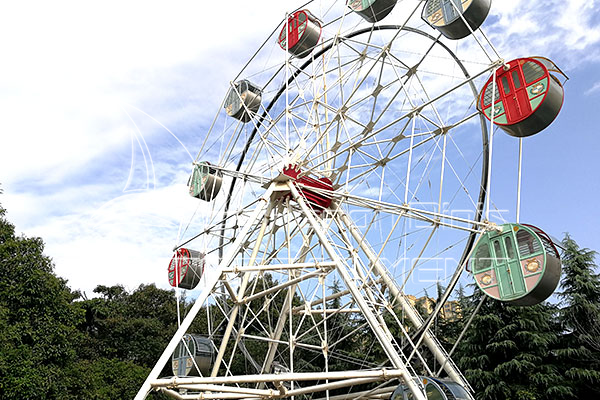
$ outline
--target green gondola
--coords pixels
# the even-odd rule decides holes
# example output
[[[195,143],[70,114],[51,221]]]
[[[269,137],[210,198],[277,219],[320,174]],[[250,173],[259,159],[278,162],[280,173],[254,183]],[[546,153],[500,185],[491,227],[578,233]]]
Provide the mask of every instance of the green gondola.
[[[473,400],[473,397],[461,386],[455,382],[447,378],[420,377],[420,380],[424,387],[426,396],[428,400]],[[390,400],[410,400],[414,399],[411,392],[406,386],[401,384],[396,389],[391,395]]]
[[[346,3],[351,9],[362,17],[367,21],[371,23],[374,23],[379,21],[386,17],[392,10],[396,4],[398,0],[350,0]]]
[[[191,196],[207,201],[213,200],[219,193],[222,183],[222,174],[208,162],[195,163],[193,171],[188,184],[189,188],[189,192]]]
[[[487,17],[491,6],[491,0],[427,0],[423,9],[422,18],[425,22],[448,38],[453,40],[465,38],[480,27]]]
[[[559,282],[561,271],[561,263],[558,251],[549,236],[538,228],[530,225],[518,224],[504,224],[497,230],[484,233],[474,250],[469,264],[478,287],[487,295],[495,299],[515,305],[535,305],[547,299],[555,290]]]

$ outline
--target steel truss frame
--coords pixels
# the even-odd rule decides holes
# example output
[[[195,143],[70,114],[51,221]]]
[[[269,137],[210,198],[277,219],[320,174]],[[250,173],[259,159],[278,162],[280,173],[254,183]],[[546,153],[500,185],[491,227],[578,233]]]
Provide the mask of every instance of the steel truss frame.
[[[416,400],[427,400],[417,375],[411,364],[411,358],[416,355],[417,361],[426,364],[416,344],[412,343],[412,355],[407,358],[391,333],[383,314],[397,309],[404,313],[416,328],[423,328],[423,320],[359,229],[337,202],[329,212],[319,215],[312,209],[295,182],[291,180],[273,181],[258,202],[215,274],[208,278],[204,289],[196,299],[193,306],[136,396],[136,400],[143,400],[151,390],[157,390],[177,399],[263,399],[284,398],[376,382],[385,383],[400,379],[408,386]],[[291,358],[295,347],[307,347],[291,334],[288,341],[281,340],[283,332],[292,315],[322,314],[324,325],[330,317],[341,312],[357,312],[364,316],[370,330],[390,361],[390,365],[355,371],[325,371],[317,373],[295,372],[271,373],[274,357],[280,345],[288,346]],[[158,378],[176,347],[211,294],[217,291],[233,272],[242,277],[236,292],[230,284],[225,292],[234,302],[211,374],[206,377],[190,377]],[[306,227],[304,243],[295,262],[281,264],[257,263],[258,254],[274,219],[291,217],[290,213]],[[287,293],[280,317],[271,337],[258,337],[245,334],[242,327],[233,327],[240,313],[247,304],[255,300],[264,299],[277,292]],[[218,375],[223,366],[228,367],[224,361],[225,349],[229,346],[242,346],[244,338],[260,339],[270,344],[259,375]],[[325,302],[332,296],[325,296],[325,292],[320,300],[305,299],[304,305],[292,307],[292,296],[302,281],[311,279],[323,282],[324,276],[335,270],[346,288],[337,297],[350,296],[351,300],[339,309],[327,309]],[[470,388],[467,382],[434,335],[426,327],[423,342],[449,377],[466,388]],[[288,280],[266,290],[250,294],[245,291],[252,274],[282,271],[290,276]],[[306,263],[307,255],[316,248],[321,249],[326,255],[327,260]],[[331,237],[329,224],[335,224],[345,247],[336,247]],[[239,256],[250,241],[254,242],[251,254],[246,263],[240,264]],[[312,345],[314,351],[321,351],[327,357],[327,344],[325,340],[322,347]],[[288,205],[278,217],[270,217],[282,203]],[[376,398],[386,391],[376,390],[373,398],[366,392],[360,394],[366,399]],[[340,252],[354,249],[355,257],[343,257]],[[294,387],[298,382],[319,381],[308,386]],[[400,328],[410,343],[410,337],[401,323]],[[287,246],[291,246],[291,235],[286,232]],[[255,388],[238,386],[245,383],[254,384]],[[313,236],[317,239],[316,244],[311,244]],[[368,260],[368,265],[363,265],[362,259]],[[321,309],[312,309],[316,305],[322,305]],[[460,264],[457,274],[464,268]],[[356,249],[352,240],[359,244]],[[385,299],[384,292],[390,293]],[[293,200],[297,206],[291,206]]]
[[[488,192],[488,150],[487,129],[482,122],[483,150],[482,181],[477,206],[447,158],[446,148],[453,140],[450,130],[471,121],[478,113],[466,114],[453,123],[445,123],[435,104],[451,93],[469,86],[477,97],[474,80],[500,66],[503,61],[490,59],[490,65],[471,77],[455,54],[436,38],[417,29],[406,26],[409,18],[402,24],[377,26],[343,35],[339,33],[302,65],[294,65],[288,57],[269,82],[283,71],[286,80],[258,118],[251,120],[249,135],[242,136],[243,126],[237,123],[220,161],[228,160],[238,148],[238,138],[247,140],[235,167],[215,167],[225,176],[232,178],[221,221],[211,220],[201,233],[179,245],[183,246],[202,235],[218,237],[219,263],[216,271],[205,279],[204,288],[135,398],[141,400],[154,389],[177,399],[249,399],[286,398],[358,385],[380,383],[375,389],[325,397],[329,400],[389,398],[392,382],[402,381],[418,400],[426,400],[413,364],[420,363],[430,376],[439,375],[442,370],[453,380],[469,390],[469,385],[430,329],[433,319],[423,320],[404,292],[406,281],[400,286],[380,257],[392,234],[374,249],[367,239],[367,234],[380,212],[395,219],[393,231],[401,220],[413,219],[433,228],[419,255],[419,260],[439,227],[468,232],[466,249],[444,296],[446,300],[463,270],[476,234],[495,227],[486,221],[481,222],[482,204]],[[336,315],[357,313],[365,317],[365,324],[357,329],[368,328],[390,362],[385,365],[367,365],[366,370],[329,371],[327,365],[320,373],[294,372],[294,349],[309,349],[327,358],[335,356],[334,347],[346,337],[328,341],[327,326]],[[315,139],[299,161],[303,168],[302,175],[329,175],[342,186],[353,188],[370,175],[381,178],[378,200],[345,191],[315,192],[333,198],[333,207],[317,215],[302,194],[307,188],[284,177],[264,176],[253,168],[262,153],[271,158],[265,169],[279,173],[276,165],[290,150],[290,129],[302,139],[306,133],[294,125],[296,121],[314,128]],[[390,45],[380,46],[359,40],[359,35],[393,31],[393,39],[407,32],[432,40],[423,60],[436,45],[444,48],[466,75],[441,92],[430,97],[416,72],[421,62],[409,67],[390,51]],[[217,328],[225,330],[216,347],[216,361],[209,376],[194,378],[159,378],[159,374],[201,310],[212,300],[226,317]],[[345,80],[355,72],[350,69],[328,82],[329,88],[313,95],[313,101],[306,101],[289,90],[304,90],[298,81],[312,76],[307,70],[319,57],[323,58],[323,79],[335,70],[347,66],[339,58],[339,46],[358,45],[375,48],[379,53],[364,56],[366,68],[389,67],[395,79],[382,86],[379,79],[373,92],[354,96],[370,74],[370,69],[360,82],[356,81],[348,97],[335,107],[327,102],[327,95],[333,96],[338,86],[343,98]],[[439,202],[436,194],[437,212],[410,204],[409,187],[414,149],[431,144],[441,155]],[[442,191],[446,166],[456,175],[476,210],[475,218],[459,218],[442,211]],[[401,157],[408,158],[403,202],[397,195],[398,204],[382,200],[387,163],[397,161]],[[352,117],[347,111],[371,96],[375,97],[393,85],[401,85],[378,109],[377,118],[367,123]],[[245,331],[271,304],[276,294],[286,294],[276,326],[264,327],[268,335],[261,336]],[[258,199],[230,214],[230,203],[240,185],[235,182],[261,184],[267,191]],[[321,345],[303,341],[306,332],[296,337],[292,324],[294,317],[313,322],[310,333],[321,338]],[[256,371],[253,375],[234,375],[231,371],[233,355],[238,348]],[[344,210],[344,206],[369,210],[373,215],[364,233]],[[252,287],[251,279],[258,274],[275,274],[287,277],[283,281],[262,290]],[[375,127],[399,94],[407,99],[399,115]],[[246,347],[245,340],[260,340],[268,345],[265,356],[257,362]],[[283,346],[289,350],[290,372],[273,373],[275,360]],[[333,274],[340,277],[344,287],[342,291],[329,295],[325,291],[324,278]],[[412,77],[422,87],[424,97],[414,104],[405,86]],[[313,280],[323,292],[301,293],[302,306],[294,304],[294,294]],[[426,347],[440,367],[439,372],[427,365],[421,347]],[[395,312],[407,317],[420,334],[411,336]],[[389,323],[396,324],[406,344],[401,347],[389,329]],[[285,94],[285,111],[278,114],[273,107]],[[398,132],[395,137],[382,138],[377,135],[393,127]],[[420,118],[427,124],[427,131],[415,131],[415,121]],[[276,231],[283,227],[285,238],[281,244],[275,243]],[[304,243],[292,257],[292,240]],[[347,155],[347,164],[335,166],[335,159]],[[340,307],[329,307],[327,302],[343,298]],[[264,304],[257,312],[248,305],[263,300]],[[227,298],[233,305],[219,303],[215,298]],[[344,125],[345,120],[356,126],[353,132]],[[241,229],[237,226],[237,217],[245,221]],[[356,65],[360,71],[364,66],[361,59]],[[327,149],[315,155],[316,147]],[[326,116],[320,120],[318,108]],[[432,315],[438,314],[442,301]],[[409,273],[417,268],[417,259]],[[213,203],[213,218],[217,208]],[[397,146],[399,142],[410,147]]]

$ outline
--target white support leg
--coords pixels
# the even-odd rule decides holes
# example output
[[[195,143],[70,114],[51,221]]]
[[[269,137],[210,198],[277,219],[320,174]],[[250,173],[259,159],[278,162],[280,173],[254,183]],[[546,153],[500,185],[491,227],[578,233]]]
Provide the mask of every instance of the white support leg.
[[[328,237],[315,217],[313,212],[309,207],[292,182],[288,182],[288,186],[294,198],[298,203],[313,229],[317,235],[323,247],[331,259],[336,263],[338,272],[359,307],[363,313],[372,330],[394,367],[401,371],[405,383],[413,395],[415,400],[427,400],[418,382],[415,382],[416,374],[412,374],[395,347],[392,341],[392,336],[385,325],[382,326],[356,285],[348,270],[346,265],[335,250]]]
[[[347,229],[358,244],[371,263],[376,274],[380,276],[383,281],[390,291],[392,305],[399,305],[418,330],[423,324],[423,320],[416,310],[408,300],[404,294],[398,287],[395,280],[390,275],[388,269],[384,266],[371,248],[367,243],[360,231],[353,222],[339,207],[336,211],[337,215],[344,225],[339,228]],[[441,345],[427,329],[424,335],[423,340],[440,364],[444,365],[444,369],[450,378],[459,384],[464,387],[469,387],[468,383],[457,368]]]
[[[190,311],[179,327],[175,334],[141,387],[134,400],[143,400],[151,390],[151,382],[155,381],[166,364],[177,346],[187,331],[209,295],[220,280],[223,268],[229,267],[233,262],[246,241],[246,237],[250,229],[262,215],[270,200],[273,189],[269,188],[259,202],[249,219],[240,232],[230,250],[219,266],[219,272],[212,275],[207,282],[206,286],[196,300]]]
[[[235,303],[229,316],[229,320],[225,331],[222,340],[219,350],[217,354],[213,368],[211,372],[211,377],[215,377],[219,370],[231,334],[234,328],[234,325],[241,306],[240,302],[243,296],[250,278],[251,272],[245,272],[243,275],[242,282],[239,288],[237,298],[234,298]],[[249,261],[248,266],[252,266],[255,264],[256,258],[262,242],[265,232],[270,220],[269,217],[273,207],[272,201],[268,200],[267,210],[264,215],[258,235]]]

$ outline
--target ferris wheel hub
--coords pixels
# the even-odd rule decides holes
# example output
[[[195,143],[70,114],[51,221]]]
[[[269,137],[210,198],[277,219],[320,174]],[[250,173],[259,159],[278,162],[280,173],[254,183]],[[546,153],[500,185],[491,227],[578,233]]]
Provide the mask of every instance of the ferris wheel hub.
[[[333,190],[333,185],[331,180],[325,176],[317,179],[303,174],[301,168],[295,164],[289,164],[288,166],[283,168],[283,175],[290,178],[298,189],[299,191],[306,199],[311,208],[319,213],[331,206],[332,200],[331,194]]]

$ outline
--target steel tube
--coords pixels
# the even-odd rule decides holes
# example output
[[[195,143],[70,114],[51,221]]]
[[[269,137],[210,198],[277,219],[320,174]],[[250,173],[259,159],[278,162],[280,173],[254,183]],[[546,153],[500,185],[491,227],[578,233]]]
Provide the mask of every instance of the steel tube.
[[[380,276],[390,291],[392,299],[391,304],[397,302],[417,329],[423,325],[423,320],[401,290],[397,287],[396,282],[390,275],[386,267],[382,265],[380,260],[363,238],[359,231],[347,215],[339,209],[338,210],[340,219],[354,238],[359,244],[361,249],[372,264],[375,272]],[[444,369],[454,381],[468,388],[468,384],[453,362],[449,361],[445,351],[429,331],[427,330],[424,335],[424,342],[431,351],[440,364],[445,364]]]
[[[413,376],[394,347],[391,340],[392,336],[385,325],[380,325],[377,317],[370,308],[352,279],[339,256],[336,252],[313,213],[292,182],[288,182],[288,186],[295,200],[297,201],[318,237],[322,245],[333,261],[337,263],[337,270],[348,288],[351,292],[358,306],[362,311],[370,326],[387,355],[394,366],[402,371],[402,376],[416,400],[427,400],[418,384],[413,380]]]
[[[185,319],[184,319],[168,345],[146,379],[144,383],[133,400],[143,400],[152,388],[150,382],[155,381],[177,346],[195,318],[211,291],[217,284],[221,277],[221,273],[215,274],[208,279],[205,289],[201,292]],[[264,195],[247,222],[241,230],[229,253],[223,260],[219,267],[221,269],[232,263],[245,241],[248,232],[265,208],[270,199],[273,188],[269,188]]]
[[[235,266],[231,268],[227,268],[222,271],[225,273],[234,273],[250,271],[275,271],[297,269],[316,268],[329,267],[333,267],[336,265],[331,262],[313,262],[309,263],[285,264],[268,265],[246,266]]]
[[[154,380],[151,384],[152,387],[173,387],[181,385],[206,384],[231,384],[246,383],[300,381],[316,381],[325,379],[334,380],[338,380],[358,378],[378,378],[386,380],[403,377],[404,369],[382,369],[379,370],[332,371],[326,374],[322,372],[289,373],[271,374],[258,374],[231,376],[209,377],[197,377],[185,378],[175,377],[164,379]]]

